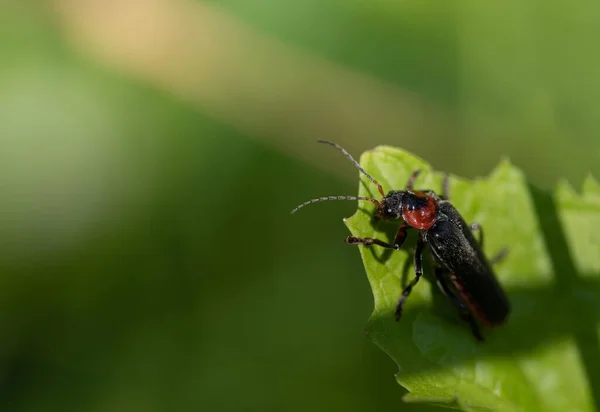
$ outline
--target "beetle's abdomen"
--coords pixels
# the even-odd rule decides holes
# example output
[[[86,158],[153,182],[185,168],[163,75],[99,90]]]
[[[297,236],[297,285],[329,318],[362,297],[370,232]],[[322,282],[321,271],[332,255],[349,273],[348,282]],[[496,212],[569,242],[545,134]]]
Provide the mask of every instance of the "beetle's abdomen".
[[[464,221],[453,206],[447,202],[440,202],[440,211],[445,217],[437,221],[427,232],[427,242],[437,262],[445,268],[451,275],[449,281],[458,297],[469,309],[475,317],[487,326],[496,326],[502,324],[506,319],[510,311],[510,305],[507,296],[498,281],[486,257]]]

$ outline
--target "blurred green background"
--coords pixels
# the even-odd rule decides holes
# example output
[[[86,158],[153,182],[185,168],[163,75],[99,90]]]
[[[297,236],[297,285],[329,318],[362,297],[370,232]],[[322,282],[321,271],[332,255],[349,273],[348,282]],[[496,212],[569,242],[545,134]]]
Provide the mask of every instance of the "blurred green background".
[[[372,307],[372,298],[357,250],[342,243],[347,233],[341,219],[353,213],[354,202],[326,203],[289,216],[293,206],[314,196],[357,193],[357,172],[338,154],[313,142],[321,128],[356,153],[384,143],[403,147],[432,162],[439,169],[471,177],[487,173],[506,155],[537,183],[548,188],[563,176],[577,186],[588,171],[600,176],[600,127],[596,113],[600,96],[600,58],[596,50],[600,26],[600,4],[509,0],[484,5],[475,1],[241,0],[198,1],[198,12],[210,10],[283,48],[308,53],[317,65],[298,66],[287,76],[302,79],[305,71],[332,70],[331,78],[363,79],[403,95],[406,111],[397,115],[402,120],[421,116],[414,133],[384,127],[349,139],[339,118],[313,127],[310,110],[320,99],[307,93],[296,108],[285,105],[310,86],[302,83],[282,91],[268,82],[257,86],[264,96],[286,95],[272,105],[257,104],[252,95],[225,95],[218,105],[190,86],[197,100],[131,64],[125,66],[91,50],[102,43],[81,43],[87,24],[98,24],[94,16],[106,16],[106,8],[127,4],[133,37],[144,20],[136,11],[161,3],[153,0],[147,6],[137,1],[107,2],[102,8],[91,1],[5,2],[0,8],[0,394],[2,411],[285,411],[376,410],[432,411],[437,409],[401,403],[404,392],[394,381],[395,364],[366,340],[362,331]],[[310,113],[288,121],[272,114],[283,110]],[[202,61],[203,52],[191,41],[184,46]],[[156,61],[177,65],[178,59],[161,55]],[[166,39],[147,39],[150,49]],[[217,76],[206,84],[226,84]],[[323,88],[324,97],[340,92]],[[235,69],[244,74],[244,60]]]

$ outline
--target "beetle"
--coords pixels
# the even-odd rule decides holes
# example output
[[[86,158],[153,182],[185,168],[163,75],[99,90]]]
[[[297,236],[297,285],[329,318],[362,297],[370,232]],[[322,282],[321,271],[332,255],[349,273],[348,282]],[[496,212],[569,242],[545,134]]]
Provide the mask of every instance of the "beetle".
[[[385,194],[383,188],[344,148],[333,142],[318,139],[318,142],[330,145],[342,152],[370,181],[376,185],[382,199],[358,196],[329,196],[312,199],[305,202],[293,209],[292,214],[308,204],[329,200],[360,200],[372,202],[376,205],[376,215],[379,219],[391,221],[402,221],[392,244],[380,239],[349,236],[345,239],[347,244],[370,246],[376,245],[385,248],[397,250],[403,245],[409,229],[416,229],[419,233],[414,256],[415,276],[404,289],[396,307],[395,313],[396,321],[401,318],[404,303],[423,275],[423,253],[426,246],[430,250],[434,263],[435,276],[439,287],[459,311],[460,317],[468,323],[475,338],[480,341],[485,340],[477,322],[486,327],[494,327],[504,324],[510,312],[510,304],[507,296],[495,275],[492,266],[506,255],[507,249],[503,250],[493,258],[488,260],[483,252],[483,229],[478,223],[468,225],[456,208],[449,202],[449,177],[445,177],[441,196],[430,190],[416,191],[413,186],[421,170],[416,170],[410,175],[405,190],[392,190]],[[475,239],[473,231],[479,232],[479,240]]]

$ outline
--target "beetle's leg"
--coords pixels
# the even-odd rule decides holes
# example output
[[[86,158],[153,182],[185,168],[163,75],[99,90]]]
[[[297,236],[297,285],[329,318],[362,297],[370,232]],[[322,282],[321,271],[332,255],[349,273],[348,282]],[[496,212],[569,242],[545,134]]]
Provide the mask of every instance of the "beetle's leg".
[[[489,260],[492,265],[500,262],[507,256],[509,251],[508,248],[503,248]],[[479,241],[478,241],[480,248],[483,248],[483,240],[484,242],[483,229],[479,223],[471,223],[470,227],[472,231],[479,231]]]
[[[407,190],[412,190],[416,179],[420,174],[421,173],[421,169],[417,169],[413,171],[410,176],[406,186]]]
[[[480,329],[473,316],[469,311],[465,309],[466,310],[460,310],[459,313],[461,319],[469,324],[473,335],[477,340],[481,342],[486,341]]]
[[[498,252],[490,259],[490,263],[493,265],[498,263],[505,259],[509,252],[509,249],[505,247],[506,248],[503,248]]]
[[[454,294],[448,287],[445,280],[449,273],[445,268],[438,266],[435,269],[435,273],[438,285],[444,294],[450,299],[454,306],[458,309],[461,319],[469,324],[472,333],[477,340],[481,341],[485,340],[475,319],[468,309]]]
[[[449,200],[450,194],[449,190],[450,184],[450,175],[446,173],[444,176],[442,188],[442,194],[441,196],[443,200]]]
[[[484,238],[482,226],[478,223],[472,223],[470,226],[471,231],[475,231],[479,232],[479,237],[478,242],[481,249],[483,249],[484,243]]]
[[[381,240],[373,238],[363,238],[352,236],[346,237],[346,242],[349,244],[363,245],[366,246],[377,245],[385,248],[398,250],[403,244],[407,236],[407,232],[408,226],[404,223],[402,223],[397,232],[395,237],[394,244],[391,244]]]
[[[411,292],[413,287],[418,283],[423,273],[423,251],[425,244],[422,236],[420,235],[417,243],[414,257],[415,271],[415,277],[404,289],[402,294],[396,307],[395,314],[396,320],[398,321],[402,315],[402,311],[404,303]]]
[[[397,247],[401,247],[406,239],[407,235],[407,230],[409,227],[404,221],[400,226],[396,234],[394,244],[399,246]]]
[[[431,196],[433,196],[442,200],[449,200],[449,174],[445,174],[443,182],[442,192],[441,196],[437,195],[434,191],[430,190],[421,190]],[[415,169],[410,176],[406,186],[407,190],[413,190],[414,184],[417,178],[421,173],[421,169]]]
[[[374,238],[363,238],[352,236],[348,236],[346,239],[346,243],[356,245],[362,245],[366,246],[377,245],[389,249],[399,249],[399,246],[391,244],[381,240]]]

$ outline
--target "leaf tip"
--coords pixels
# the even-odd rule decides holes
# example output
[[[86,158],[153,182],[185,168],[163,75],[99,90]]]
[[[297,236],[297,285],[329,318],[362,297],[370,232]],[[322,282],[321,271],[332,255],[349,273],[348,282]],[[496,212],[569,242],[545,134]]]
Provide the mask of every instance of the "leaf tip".
[[[401,148],[393,146],[383,144],[375,146],[372,150],[371,148],[370,152],[376,152],[391,153],[405,155],[413,156],[411,153]]]
[[[584,180],[582,186],[582,191],[584,195],[600,196],[600,183],[592,174],[589,170]]]
[[[498,166],[499,167],[511,168],[512,166],[512,164],[508,155],[505,155],[501,156]]]
[[[557,198],[562,199],[577,197],[577,192],[566,178],[560,178],[557,183],[555,190],[555,194]]]
[[[512,164],[509,157],[505,155],[506,156],[502,156],[499,162],[489,175],[489,179],[492,180],[502,181],[507,180],[523,180],[524,176],[523,172]]]

